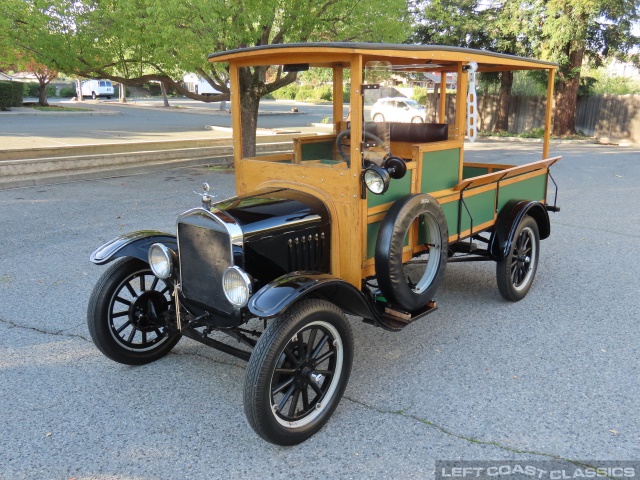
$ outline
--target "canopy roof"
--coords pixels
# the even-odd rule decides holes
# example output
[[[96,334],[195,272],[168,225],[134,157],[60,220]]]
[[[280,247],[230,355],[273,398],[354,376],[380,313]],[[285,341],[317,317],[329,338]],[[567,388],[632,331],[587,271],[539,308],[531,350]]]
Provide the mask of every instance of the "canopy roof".
[[[481,50],[447,46],[431,45],[416,45],[372,43],[327,42],[325,43],[300,43],[268,45],[236,49],[228,51],[210,54],[208,58],[212,62],[229,62],[242,66],[291,64],[302,63],[318,67],[328,67],[349,62],[352,55],[362,55],[363,65],[371,61],[386,61],[395,66],[406,66],[413,70],[436,71],[452,71],[459,62],[477,62],[479,67],[477,71],[494,71],[540,69],[550,69],[558,67],[556,63]]]

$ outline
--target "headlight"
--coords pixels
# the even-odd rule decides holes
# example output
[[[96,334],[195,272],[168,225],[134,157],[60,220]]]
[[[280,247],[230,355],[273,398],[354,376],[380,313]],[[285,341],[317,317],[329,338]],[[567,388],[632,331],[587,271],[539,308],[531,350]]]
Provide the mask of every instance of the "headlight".
[[[381,194],[385,193],[389,186],[390,176],[388,172],[384,169],[375,165],[366,169],[364,173],[364,182],[367,188],[374,194]]]
[[[165,279],[169,278],[173,270],[173,255],[171,249],[160,243],[155,243],[150,248],[148,254],[148,260],[152,271],[158,278]]]
[[[237,308],[241,308],[247,305],[252,290],[251,285],[251,281],[247,274],[238,267],[234,266],[226,269],[222,278],[223,290],[229,302]]]

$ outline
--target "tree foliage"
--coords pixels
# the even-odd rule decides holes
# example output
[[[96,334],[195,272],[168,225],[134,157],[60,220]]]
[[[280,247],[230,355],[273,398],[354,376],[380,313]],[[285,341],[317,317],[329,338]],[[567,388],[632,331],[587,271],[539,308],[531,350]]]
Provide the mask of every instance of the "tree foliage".
[[[532,41],[532,47],[537,56],[559,63],[555,94],[556,111],[553,128],[554,134],[561,135],[575,133],[575,116],[581,71],[586,59],[595,66],[600,65],[605,58],[634,59],[638,62],[637,53],[632,53],[640,44],[640,38],[634,34],[634,26],[640,18],[640,7],[637,0],[534,0],[512,0],[512,21],[511,26],[514,33],[525,32]]]
[[[400,41],[406,37],[406,5],[404,0],[246,0],[241,2],[230,0],[3,0],[2,13],[12,24],[13,38],[21,48],[33,52],[38,61],[67,74],[96,78],[106,78],[129,85],[140,85],[149,81],[163,82],[185,96],[203,101],[228,100],[228,74],[223,66],[207,63],[207,55],[213,52],[260,45],[314,41]],[[296,75],[280,73],[268,82],[265,68],[243,68],[241,79],[248,114],[243,116],[255,121],[260,97],[293,81]],[[215,96],[203,96],[188,91],[180,81],[185,72],[196,72],[222,94]],[[249,133],[256,126],[249,123],[243,125]],[[252,150],[251,141],[246,145],[248,154]]]

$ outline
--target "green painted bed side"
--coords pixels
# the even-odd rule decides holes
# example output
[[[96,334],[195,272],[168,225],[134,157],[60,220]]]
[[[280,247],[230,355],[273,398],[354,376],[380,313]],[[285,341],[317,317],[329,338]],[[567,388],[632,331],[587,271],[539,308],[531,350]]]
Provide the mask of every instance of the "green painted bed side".
[[[376,222],[367,225],[367,259],[374,258],[378,232],[380,227],[381,222]],[[404,242],[404,246],[408,246],[408,235]]]
[[[309,143],[304,143],[301,145],[302,161],[311,160],[329,159],[333,159],[333,150],[335,142],[331,140],[325,142]]]
[[[425,193],[434,192],[454,187],[459,182],[460,148],[454,148],[440,151],[428,152],[423,153],[422,166],[421,191]]]
[[[478,167],[472,167],[464,166],[463,164],[463,179],[466,179],[475,177],[487,174],[489,170],[488,168]]]
[[[534,200],[541,201],[546,199],[546,184],[547,176],[544,174],[514,183],[509,185],[500,185],[498,196],[498,212],[510,200]]]

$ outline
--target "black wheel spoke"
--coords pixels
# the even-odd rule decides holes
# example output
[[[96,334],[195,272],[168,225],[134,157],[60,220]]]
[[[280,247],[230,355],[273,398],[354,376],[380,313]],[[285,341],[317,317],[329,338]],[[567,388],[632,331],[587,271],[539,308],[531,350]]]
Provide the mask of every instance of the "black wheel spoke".
[[[291,385],[280,401],[277,408],[278,411],[282,411],[282,410],[294,391],[295,389],[295,385]]]
[[[137,328],[135,327],[134,326],[128,337],[127,342],[130,343],[131,343],[134,337],[136,332],[137,332]]]
[[[318,331],[319,330],[315,328],[311,330],[307,346],[307,358],[310,358],[312,354],[313,348],[315,341],[316,335]]]
[[[329,370],[315,370],[315,373],[321,374],[327,377],[333,376],[334,372]]]
[[[317,395],[319,399],[320,396],[321,398],[322,392],[322,391],[318,385],[313,381],[309,381],[308,383]]]
[[[167,286],[162,290],[161,289],[160,294],[164,294],[163,295],[169,291],[169,287]]]
[[[319,353],[329,339],[329,336],[325,334],[318,344],[314,350],[312,354],[312,358],[316,358]]]
[[[298,359],[302,359],[306,357],[305,352],[304,342],[303,339],[302,332],[299,332],[297,335]]]
[[[155,332],[158,338],[161,338],[163,335],[161,331],[157,328],[154,328],[154,332]]]
[[[284,353],[293,364],[296,365],[300,362],[298,360],[288,347],[284,349]]]
[[[308,390],[306,386],[302,388],[303,409],[305,412],[309,409],[309,405]]]
[[[131,302],[118,296],[115,299],[115,301],[119,301],[118,302],[128,306],[131,306]]]
[[[116,330],[116,333],[120,334],[123,330],[127,328],[131,323],[131,321],[129,320],[126,322]]]
[[[139,277],[140,279],[140,290],[143,292],[147,291],[146,290],[145,279],[145,275],[143,274]]]
[[[141,331],[142,337],[142,343],[145,344],[147,343],[147,333],[145,331]]]
[[[117,318],[128,315],[130,311],[126,310],[125,311],[112,313],[111,317],[113,318]]]
[[[125,285],[132,297],[137,298],[138,296],[138,295],[128,281]]]
[[[152,283],[150,287],[150,290],[155,290],[156,287],[159,281],[159,278],[154,276],[153,282]]]
[[[288,416],[290,417],[294,417],[296,412],[297,406],[299,400],[300,394],[300,390],[296,389],[295,393],[294,393],[292,401],[289,408]]]
[[[275,371],[276,374],[291,375],[292,375],[295,373],[295,369],[281,368],[276,368]]]
[[[328,359],[333,356],[335,352],[332,349],[321,356],[315,359],[315,364],[317,365],[321,364]]]
[[[295,379],[294,377],[290,377],[289,379],[283,382],[272,390],[272,395],[275,395],[291,385],[294,381]]]

